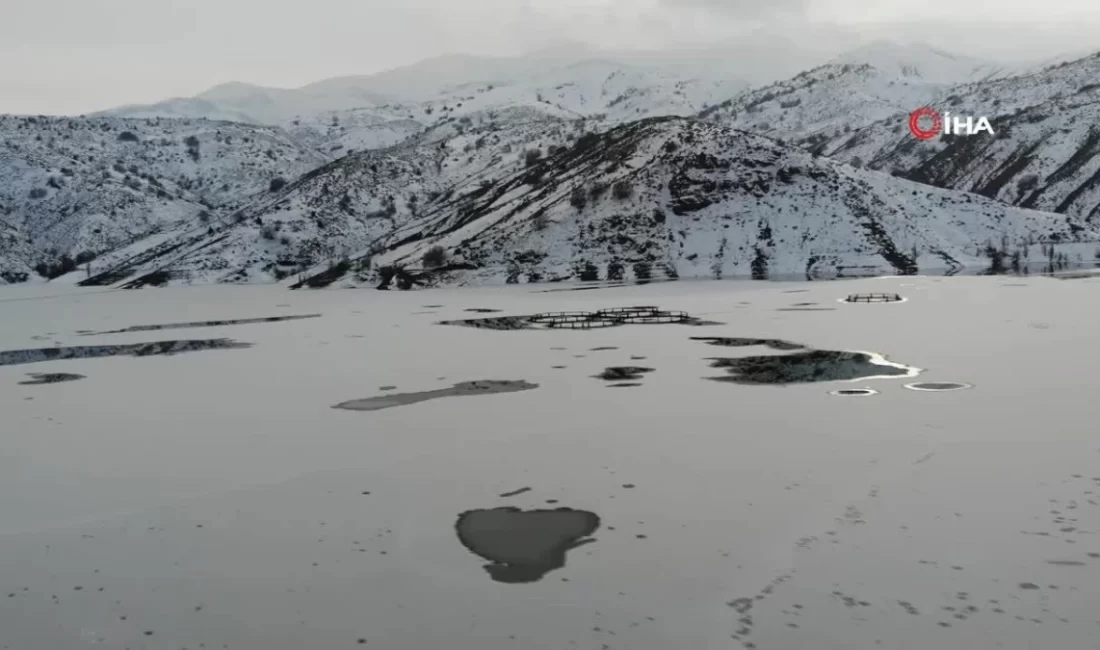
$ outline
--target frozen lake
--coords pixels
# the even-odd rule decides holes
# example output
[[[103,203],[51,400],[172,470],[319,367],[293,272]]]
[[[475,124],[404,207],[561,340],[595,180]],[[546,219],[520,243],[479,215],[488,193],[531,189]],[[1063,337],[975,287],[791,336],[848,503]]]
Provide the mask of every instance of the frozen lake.
[[[0,288],[0,647],[6,650],[126,649],[331,650],[361,647],[389,650],[582,650],[1100,648],[1100,278],[908,277],[813,283],[682,282],[586,291],[536,292],[532,286],[399,292],[220,286],[131,291],[76,290],[68,286]],[[438,321],[631,306],[656,305],[723,325],[633,324],[591,330],[500,330],[444,325]],[[878,378],[774,385],[736,380],[778,372],[766,355],[799,355],[863,372],[868,364],[852,352],[878,355]],[[899,293],[905,302],[867,305],[837,302],[851,292]],[[694,338],[762,338],[804,346],[788,349]],[[220,320],[210,327],[145,327]],[[825,379],[811,364],[798,377]]]

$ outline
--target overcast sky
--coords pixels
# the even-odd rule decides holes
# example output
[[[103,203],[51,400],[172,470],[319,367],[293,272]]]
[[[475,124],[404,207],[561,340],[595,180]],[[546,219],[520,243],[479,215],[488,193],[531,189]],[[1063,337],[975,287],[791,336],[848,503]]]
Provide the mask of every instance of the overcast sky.
[[[289,88],[344,74],[367,74],[450,52],[509,55],[567,40],[612,48],[671,48],[732,41],[751,27],[825,35],[824,23],[856,26],[868,34],[919,40],[964,54],[1017,58],[1052,56],[1068,50],[1100,49],[1100,0],[663,0],[312,0],[296,3],[245,0],[0,0],[0,113],[76,114],[121,105],[195,94],[215,84],[234,80]]]

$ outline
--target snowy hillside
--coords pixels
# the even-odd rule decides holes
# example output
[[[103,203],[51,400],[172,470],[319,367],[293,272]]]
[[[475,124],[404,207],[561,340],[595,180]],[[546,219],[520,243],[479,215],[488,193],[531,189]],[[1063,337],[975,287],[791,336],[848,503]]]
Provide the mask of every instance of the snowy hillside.
[[[28,245],[0,255],[15,257],[28,266],[60,264],[63,255],[81,262],[163,228],[199,218],[216,220],[222,207],[268,190],[274,178],[293,178],[322,164],[325,159],[298,144],[278,129],[205,121],[54,118],[0,116],[0,221]]]
[[[192,98],[116,110],[143,118],[0,118],[0,278],[19,281],[28,271],[86,285],[292,281],[352,258],[364,278],[386,263],[416,267],[429,247],[440,246],[463,269],[451,281],[488,281],[665,273],[672,275],[829,275],[987,264],[985,246],[1091,237],[1100,212],[1100,57],[1071,61],[1013,78],[1007,68],[922,46],[870,43],[784,81],[745,91],[730,60],[706,69],[646,57],[598,58],[591,52],[552,52],[517,58],[443,57],[378,75],[334,78],[291,91],[231,82]],[[917,142],[907,130],[908,111],[926,104],[961,114],[996,115],[997,136]],[[1077,221],[1002,206],[985,198],[913,184],[892,175],[1038,210],[1064,213]],[[241,121],[272,122],[283,126],[251,126]]]
[[[846,52],[826,64],[803,72],[791,78],[744,91],[702,112],[701,116],[721,124],[783,138],[820,140],[841,137],[858,128],[941,101],[962,84],[1003,78],[1018,71],[1013,67],[955,55],[921,44],[902,45],[890,42],[875,42]]]
[[[791,79],[741,93],[701,113],[701,117],[719,124],[784,138],[804,139],[822,133],[849,133],[852,129],[929,103],[950,86],[946,84],[929,82],[918,76],[905,76],[892,71],[885,71],[867,64],[829,64],[802,73]]]
[[[1017,73],[1015,67],[947,52],[922,43],[901,44],[889,41],[876,41],[847,51],[828,63],[836,65],[869,65],[884,73],[900,78],[919,80],[933,84],[954,84],[987,80]]]
[[[533,168],[504,180],[468,202],[463,210],[434,213],[406,226],[375,264],[417,264],[430,247],[443,246],[454,260],[479,267],[469,275],[481,280],[594,275],[602,279],[637,273],[640,265],[682,276],[800,274],[829,276],[855,269],[894,272],[979,264],[985,242],[1016,247],[1051,237],[1054,241],[1095,240],[1097,235],[1057,215],[1007,208],[989,200],[939,190],[817,158],[758,136],[710,124],[678,119],[656,119],[626,125],[601,136],[591,136]]]
[[[96,261],[92,284],[132,281],[149,276],[159,281],[168,278],[203,282],[242,281],[273,281],[301,273],[363,250],[431,209],[452,209],[457,196],[469,191],[483,191],[483,186],[525,167],[528,156],[549,154],[551,147],[564,148],[578,137],[585,121],[565,121],[531,109],[516,109],[473,114],[431,129],[399,147],[350,154],[305,175],[276,192],[260,196],[224,222],[197,227],[193,224],[122,248]],[[84,274],[73,274],[72,281],[86,281]]]
[[[23,231],[5,222],[0,212],[0,284],[24,282],[30,279],[34,274],[28,261],[32,259],[30,242]]]
[[[900,113],[848,134],[840,133],[807,142],[822,153],[840,160],[886,171],[941,186],[976,192],[1016,205],[1039,208],[1095,219],[1100,213],[1100,132],[1100,53],[1028,75],[954,87],[933,106],[958,114],[996,116],[992,121],[997,136],[945,137],[925,142],[916,141],[908,131],[906,114]]]
[[[608,60],[589,60],[546,70],[532,71],[531,76],[517,81],[461,84],[428,100],[387,104],[347,111],[332,111],[295,118],[287,128],[298,139],[331,154],[393,146],[418,133],[449,122],[473,119],[490,112],[510,110],[528,110],[545,116],[569,119],[588,118],[607,126],[654,116],[691,115],[744,88],[744,83],[719,79],[686,78],[669,72],[622,64]]]
[[[86,284],[267,281],[311,276],[349,259],[337,272],[356,272],[368,279],[383,266],[421,267],[429,249],[442,247],[440,264],[468,269],[446,277],[450,282],[496,282],[567,278],[602,279],[664,275],[684,277],[809,275],[813,277],[985,266],[986,243],[1011,252],[1045,241],[1096,241],[1095,233],[1061,216],[1006,207],[984,198],[946,191],[850,167],[737,130],[682,118],[656,118],[623,125],[603,134],[582,134],[569,122],[536,121],[477,127],[425,139],[418,145],[350,155],[309,174],[278,193],[241,211],[233,223],[161,241],[152,255],[148,243],[138,243]]]
[[[154,104],[121,107],[102,114],[119,117],[171,117],[227,119],[260,124],[285,125],[295,120],[308,120],[318,115],[369,109],[383,115],[392,113],[418,121],[428,127],[442,117],[443,107],[465,107],[465,112],[541,103],[580,115],[608,114],[617,121],[664,114],[689,115],[748,86],[735,71],[717,76],[713,70],[678,68],[654,62],[632,64],[613,59],[544,54],[525,57],[503,58],[460,56],[442,57],[370,76],[332,78],[296,89],[271,88],[239,83],[222,84],[193,98],[176,98]]]

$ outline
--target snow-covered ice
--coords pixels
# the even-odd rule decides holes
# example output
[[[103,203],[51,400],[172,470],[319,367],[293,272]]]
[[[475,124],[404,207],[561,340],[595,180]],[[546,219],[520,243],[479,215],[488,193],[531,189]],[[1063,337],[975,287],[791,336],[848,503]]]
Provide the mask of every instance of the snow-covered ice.
[[[291,291],[275,286],[214,286],[104,292],[46,285],[0,287],[0,350],[228,337],[253,346],[138,358],[125,356],[0,366],[0,646],[13,649],[142,648],[477,650],[585,648],[623,650],[778,648],[927,650],[931,648],[1095,648],[1100,617],[1100,443],[1095,380],[1099,279],[894,277],[829,283],[680,282],[549,294],[530,286],[391,292],[360,290]],[[461,514],[503,508],[576,510],[563,565],[531,583],[499,583],[455,531]],[[712,381],[708,358],[789,353],[764,347],[715,347],[692,336],[779,339],[823,350],[868,351],[920,371],[920,375],[762,387]],[[629,325],[592,330],[496,330],[436,325],[438,321],[477,317],[466,309],[501,309],[500,316],[638,305],[684,311],[725,325]],[[475,380],[526,381],[538,388],[507,393],[450,397],[371,412],[332,409],[333,404],[383,395],[438,390]],[[317,313],[318,318],[173,330],[90,334],[138,326]],[[606,366],[654,367],[631,390],[613,390],[594,377]],[[837,304],[854,292],[898,292],[904,304]],[[80,373],[81,381],[22,386],[29,373]],[[940,392],[906,390],[912,382],[965,382],[971,389]],[[878,392],[861,398],[830,393],[861,388]],[[576,542],[595,521],[592,543]]]

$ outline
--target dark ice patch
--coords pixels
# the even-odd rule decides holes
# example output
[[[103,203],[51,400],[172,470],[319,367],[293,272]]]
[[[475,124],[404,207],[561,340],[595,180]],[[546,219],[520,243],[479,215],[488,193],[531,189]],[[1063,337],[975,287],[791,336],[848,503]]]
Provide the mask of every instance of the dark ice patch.
[[[19,350],[0,351],[0,366],[43,362],[48,361],[119,356],[132,356],[139,357],[176,354],[195,351],[217,349],[238,349],[251,347],[251,343],[245,343],[226,338],[201,340],[179,340],[117,345],[103,345],[59,347]]]
[[[593,377],[608,381],[638,380],[642,378],[643,374],[654,372],[656,369],[643,367],[629,366],[621,367],[608,367],[600,374]]]
[[[343,402],[331,408],[359,411],[372,411],[413,404],[439,398],[516,392],[534,389],[540,385],[520,380],[475,380],[456,384],[449,388],[417,392],[385,395]]]
[[[878,376],[902,376],[910,374],[908,369],[894,366],[874,363],[871,355],[858,352],[819,350],[808,350],[791,354],[710,359],[712,368],[725,368],[730,376],[707,378],[716,381],[752,385],[805,383],[853,380]]]
[[[507,498],[528,492],[533,489],[530,487],[524,487],[512,491],[500,494],[499,496],[503,498]]]
[[[494,581],[513,584],[538,582],[549,572],[565,567],[567,551],[597,541],[589,537],[599,528],[600,520],[595,513],[568,508],[523,511],[512,506],[492,509],[472,510],[459,515],[455,527],[459,540],[468,550],[489,562],[483,567]]]
[[[40,373],[38,374],[32,373],[28,375],[33,379],[19,382],[20,385],[35,385],[50,384],[73,381],[85,378],[86,376],[78,374],[66,373]]]
[[[742,338],[718,337],[691,337],[691,340],[702,341],[714,346],[729,347],[747,347],[762,346],[777,350],[800,350],[805,349],[805,346],[797,343],[776,339]]]
[[[98,332],[87,332],[81,334],[86,336],[95,335],[125,333],[187,328],[196,328],[267,323],[316,318],[322,314],[305,314],[303,315],[295,315],[229,320],[216,320],[133,326],[117,330]]]

